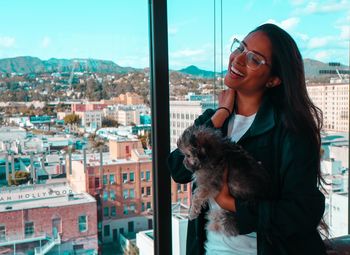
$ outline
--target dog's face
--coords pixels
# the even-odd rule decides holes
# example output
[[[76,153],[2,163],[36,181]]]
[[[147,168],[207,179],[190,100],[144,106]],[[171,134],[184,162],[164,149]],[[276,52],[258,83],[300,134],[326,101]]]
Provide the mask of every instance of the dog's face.
[[[194,172],[200,169],[211,161],[215,160],[217,155],[219,154],[220,149],[216,146],[221,137],[220,133],[209,128],[191,126],[185,130],[178,140],[177,144],[179,149],[183,153],[184,157],[183,163],[186,168],[191,171]]]
[[[192,148],[185,147],[180,151],[184,154],[184,158],[183,163],[187,169],[193,172],[201,168],[201,163],[195,150],[192,146]]]

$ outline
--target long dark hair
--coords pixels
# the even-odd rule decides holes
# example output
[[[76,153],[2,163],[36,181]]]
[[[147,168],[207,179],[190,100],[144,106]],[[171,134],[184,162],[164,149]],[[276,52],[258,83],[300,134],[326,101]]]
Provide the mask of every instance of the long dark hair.
[[[300,52],[293,38],[287,32],[276,25],[267,23],[256,28],[251,32],[261,31],[269,37],[272,47],[272,62],[271,75],[281,78],[281,85],[268,89],[266,92],[271,99],[273,103],[283,110],[285,116],[284,120],[287,128],[296,132],[306,132],[309,138],[319,149],[318,154],[321,159],[321,137],[320,133],[322,128],[323,121],[322,112],[319,108],[315,106],[308,95],[306,87],[303,60]],[[324,181],[321,175],[320,164],[318,170],[318,179],[320,186]]]
[[[266,94],[270,97],[273,103],[284,112],[285,116],[284,120],[287,128],[296,132],[306,132],[309,139],[317,148],[318,157],[317,174],[318,186],[324,190],[323,184],[327,184],[322,176],[320,164],[321,156],[321,132],[323,121],[322,111],[314,105],[309,96],[306,88],[304,68],[302,57],[300,52],[293,38],[284,30],[276,25],[267,23],[258,27],[250,33],[260,31],[269,37],[272,47],[272,62],[271,75],[279,77],[282,80],[280,85],[266,90]],[[328,234],[328,227],[322,218],[319,226]]]

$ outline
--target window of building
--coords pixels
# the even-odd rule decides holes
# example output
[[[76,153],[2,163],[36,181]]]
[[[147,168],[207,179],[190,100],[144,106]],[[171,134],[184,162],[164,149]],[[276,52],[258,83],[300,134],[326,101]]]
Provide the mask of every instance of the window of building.
[[[109,192],[107,191],[103,191],[103,199],[104,201],[108,201],[108,196]]]
[[[140,174],[141,181],[145,180],[144,179],[144,172],[142,170]]]
[[[6,240],[6,227],[4,225],[0,225],[0,241],[2,241]]]
[[[147,196],[151,195],[151,187],[146,187],[146,194]]]
[[[78,224],[79,232],[83,232],[87,231],[88,227],[87,222],[87,217],[86,215],[82,215],[78,217]]]
[[[104,231],[104,236],[107,237],[111,236],[110,235],[110,225],[106,225],[105,224],[104,229],[103,233]]]
[[[111,216],[116,216],[116,206],[112,206],[111,209]]]
[[[146,171],[146,181],[150,181],[150,171]]]
[[[123,213],[124,215],[128,215],[128,207],[125,203],[123,206]]]
[[[141,204],[141,210],[142,212],[145,211],[145,203],[143,201]]]
[[[122,176],[123,183],[129,182],[128,181],[128,174],[127,173],[123,173]]]
[[[130,180],[129,178],[130,182],[134,182],[134,172],[130,172],[130,177],[129,175]]]
[[[107,175],[103,175],[103,185],[107,185],[108,181],[107,180]]]
[[[134,199],[132,198],[135,198],[135,190],[134,189],[131,189],[129,190],[130,198]]]
[[[29,237],[33,236],[34,232],[34,223],[32,222],[26,222],[25,225],[25,230],[24,228],[25,236],[25,237]]]
[[[146,208],[149,209],[151,209],[151,202],[147,202],[146,204]]]
[[[116,200],[116,192],[113,190],[111,190],[110,193],[110,199],[114,201]]]
[[[110,184],[114,184],[115,182],[115,175],[114,174],[110,174]]]
[[[129,197],[129,193],[127,189],[123,190],[123,197],[124,199],[128,199]]]
[[[109,207],[104,207],[104,211],[103,215],[107,217],[109,216]]]
[[[136,209],[136,207],[134,203],[131,203],[129,207],[129,211],[133,213],[135,213]]]

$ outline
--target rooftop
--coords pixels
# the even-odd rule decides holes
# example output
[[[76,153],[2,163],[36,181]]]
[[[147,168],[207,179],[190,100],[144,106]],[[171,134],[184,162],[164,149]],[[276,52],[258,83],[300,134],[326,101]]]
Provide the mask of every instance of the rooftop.
[[[70,186],[65,182],[61,182],[57,183],[42,184],[30,185],[26,185],[6,187],[2,187],[0,191],[0,212],[4,212],[17,210],[38,208],[47,207],[58,207],[75,205],[80,204],[91,203],[95,202],[95,199],[87,193],[74,193]]]

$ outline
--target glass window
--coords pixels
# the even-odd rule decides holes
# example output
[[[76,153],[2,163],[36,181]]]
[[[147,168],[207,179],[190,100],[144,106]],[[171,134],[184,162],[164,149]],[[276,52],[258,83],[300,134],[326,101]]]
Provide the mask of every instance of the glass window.
[[[111,209],[111,216],[116,216],[116,206],[112,206]]]
[[[135,198],[135,190],[134,189],[131,189],[129,190],[130,198],[134,199],[132,198]]]
[[[109,192],[107,191],[103,191],[103,199],[104,201],[108,201],[108,196]]]
[[[129,193],[127,189],[123,190],[123,197],[124,199],[128,199],[129,197]]]
[[[79,216],[78,219],[78,224],[79,232],[83,232],[87,231],[88,228],[87,223],[87,216],[83,215],[81,216]]]
[[[134,172],[130,172],[130,181],[133,182],[134,180]]]
[[[109,207],[104,207],[104,211],[103,215],[105,216],[109,216]]]
[[[130,204],[129,210],[133,213],[135,213],[136,209],[136,207],[134,203]]]
[[[110,235],[110,225],[105,225],[104,228],[104,235],[105,237],[109,237]]]
[[[145,203],[143,201],[141,204],[141,210],[142,212],[145,211]]]
[[[146,205],[147,209],[151,209],[151,202],[147,202]]]
[[[146,195],[149,196],[151,195],[151,187],[146,187]]]
[[[114,184],[115,182],[115,175],[114,174],[110,174],[110,184]]]
[[[124,215],[128,215],[128,207],[125,203],[123,206],[123,213]]]
[[[107,180],[107,175],[103,175],[103,185],[107,185],[108,181]]]
[[[111,190],[110,193],[110,199],[114,201],[116,200],[116,192],[113,190]]]
[[[144,171],[141,171],[140,175],[141,181],[144,180]]]
[[[6,240],[6,227],[4,225],[0,225],[0,241]]]
[[[146,181],[150,181],[150,171],[146,171]]]
[[[34,223],[32,222],[26,222],[25,225],[25,237],[31,237],[34,233]]]
[[[123,173],[122,176],[123,183],[126,183],[128,180],[128,174],[127,173]]]

